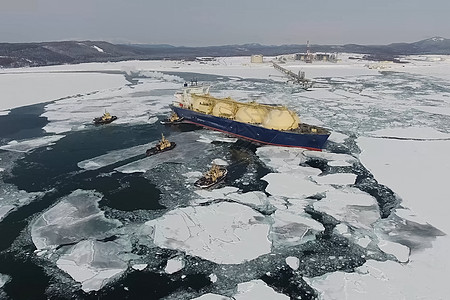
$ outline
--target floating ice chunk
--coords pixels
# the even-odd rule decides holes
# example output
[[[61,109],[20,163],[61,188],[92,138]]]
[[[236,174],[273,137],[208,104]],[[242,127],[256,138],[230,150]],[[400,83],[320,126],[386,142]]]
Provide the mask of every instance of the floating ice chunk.
[[[362,247],[365,248],[370,244],[371,240],[368,236],[363,236],[365,237],[360,238],[357,240],[357,244]]]
[[[291,269],[296,270],[299,268],[300,261],[299,258],[290,256],[285,259],[286,263]]]
[[[348,226],[342,223],[340,223],[335,226],[334,231],[335,231],[339,234],[344,235],[349,233],[349,229]]]
[[[394,255],[400,262],[407,262],[409,259],[410,250],[407,246],[397,243],[389,241],[383,240],[378,243],[378,247],[385,253]]]
[[[73,243],[88,238],[104,238],[108,237],[109,231],[121,225],[120,221],[107,219],[102,211],[98,208],[98,202],[102,197],[98,194],[91,191],[76,190],[69,195],[65,197],[58,203],[46,211],[31,224],[31,234],[33,242],[37,249],[43,249],[56,247],[60,245]]]
[[[145,269],[148,265],[149,264],[136,264],[132,265],[132,268],[135,270],[141,271]]]
[[[140,155],[144,155],[146,150],[156,144],[156,141],[151,144],[145,144],[125,149],[118,150],[112,151],[106,154],[93,158],[82,161],[77,164],[79,168],[87,170],[95,170],[118,162]]]
[[[209,277],[211,282],[213,283],[217,282],[218,278],[217,279],[217,275],[213,274],[211,274],[207,277]]]
[[[0,187],[0,222],[10,213],[20,207],[27,205],[31,202],[35,200],[44,194],[43,192],[38,192],[28,193],[22,190],[18,190],[17,187],[11,184],[2,184]]]
[[[10,277],[10,276],[3,274],[0,273],[0,288],[3,288],[4,285],[9,282],[11,278]]]
[[[4,206],[0,206],[0,221],[2,221],[4,217],[6,217],[10,212],[16,208],[16,206],[12,205],[2,205]]]
[[[33,139],[18,141],[12,141],[10,142],[6,145],[0,147],[0,149],[9,151],[22,152],[29,152],[36,149],[41,147],[53,145],[59,140],[66,136],[63,135],[54,135],[50,136],[47,136]]]
[[[228,137],[224,134],[219,132],[213,131],[205,131],[199,136],[197,140],[198,142],[207,143],[218,142],[235,143],[238,139],[233,137]]]
[[[336,173],[334,174],[330,174],[323,176],[317,176],[313,177],[313,180],[320,184],[341,185],[349,185],[354,184],[357,176],[356,174],[342,173]]]
[[[273,215],[273,222],[270,235],[275,246],[280,245],[287,245],[292,246],[301,244],[315,239],[315,235],[325,229],[322,224],[312,219],[309,215],[298,209],[291,209],[289,210],[282,210],[278,209]]]
[[[236,203],[221,202],[207,206],[179,208],[169,212],[157,219],[146,222],[145,224],[154,228],[154,243],[160,247],[184,251],[188,254],[196,256],[221,264],[238,264],[270,252],[271,244],[267,237],[270,226],[262,221],[264,216],[250,208]]]
[[[265,176],[261,179],[268,182],[268,186],[266,188],[267,192],[274,196],[281,196],[293,198],[304,198],[318,194],[326,191],[328,188],[317,184],[306,178],[294,175],[295,174],[277,173],[270,173]]]
[[[185,263],[182,257],[178,257],[168,260],[165,268],[165,272],[168,274],[172,274],[177,272],[184,268],[185,264]]]
[[[85,240],[69,248],[66,253],[61,256],[56,263],[59,268],[66,272],[76,281],[82,283],[82,289],[86,292],[100,290],[108,281],[121,275],[128,267],[127,263],[119,258],[118,255],[123,249],[114,242],[100,242],[92,240]]]
[[[281,300],[286,300],[290,299],[288,296],[277,292],[268,286],[264,281],[260,280],[253,280],[248,282],[238,284],[237,293],[233,297],[233,299],[240,300],[262,299]]]
[[[332,131],[330,136],[329,136],[328,140],[338,143],[344,143],[348,136],[344,134],[338,132]]]
[[[303,152],[307,150],[296,148],[277,147],[271,146],[264,146],[258,148],[256,152],[257,155],[266,165],[279,172],[291,171],[292,169],[299,168],[299,164],[305,160]],[[317,174],[321,173],[319,171]]]
[[[203,198],[204,199],[198,199],[194,200],[194,203],[202,203],[217,199],[226,199],[230,193],[231,194],[236,192],[240,189],[236,187],[227,186],[222,188],[218,189],[209,190],[203,189],[196,190],[195,193]]]
[[[222,159],[218,158],[217,158],[213,160],[212,163],[218,165],[224,166],[228,166],[228,163]]]
[[[225,296],[224,296],[216,294],[208,293],[196,298],[192,298],[191,300],[231,300],[233,299]]]
[[[370,195],[355,188],[347,187],[342,189],[329,191],[326,193],[326,197],[318,201],[313,204],[315,210],[329,214],[338,220],[356,228],[368,229],[375,222],[380,218],[379,209],[376,199]]]

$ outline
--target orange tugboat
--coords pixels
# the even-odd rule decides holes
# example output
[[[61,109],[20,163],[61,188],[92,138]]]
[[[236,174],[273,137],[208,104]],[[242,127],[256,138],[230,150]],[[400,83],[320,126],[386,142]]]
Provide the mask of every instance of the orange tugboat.
[[[222,181],[226,176],[228,172],[226,168],[222,166],[219,166],[215,164],[213,164],[210,170],[204,174],[202,178],[198,179],[194,184],[195,186],[203,188],[208,188]]]
[[[163,134],[162,133],[162,138],[161,140],[156,146],[146,150],[146,156],[150,156],[155,154],[171,150],[174,148],[175,148],[176,144],[175,142],[171,142],[165,138]]]
[[[164,125],[173,125],[181,123],[184,119],[185,118],[180,118],[177,114],[173,112],[170,117],[159,122]]]
[[[94,124],[98,125],[103,124],[107,124],[112,122],[118,118],[116,116],[112,116],[110,113],[105,111],[105,112],[102,117],[98,117],[93,119]]]

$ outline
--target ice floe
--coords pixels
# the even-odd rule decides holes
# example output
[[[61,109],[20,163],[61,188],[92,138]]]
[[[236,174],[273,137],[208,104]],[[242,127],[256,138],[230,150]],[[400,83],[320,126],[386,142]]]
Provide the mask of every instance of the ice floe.
[[[96,238],[101,239],[109,236],[109,231],[121,225],[119,221],[107,219],[102,211],[98,207],[98,202],[101,198],[101,195],[91,191],[76,190],[45,212],[32,223],[31,228],[31,234],[33,242],[38,250],[54,248],[60,245],[75,243],[88,238]]]
[[[47,136],[44,136],[44,137],[26,140],[18,141],[11,141],[6,145],[0,146],[0,149],[9,151],[22,152],[29,152],[35,149],[46,146],[50,146],[54,144],[65,136],[63,135],[51,135]]]
[[[10,213],[18,208],[27,205],[45,194],[42,192],[38,192],[28,193],[22,190],[18,190],[16,186],[9,184],[2,184],[0,187],[0,222]]]
[[[239,204],[223,202],[206,206],[180,208],[170,211],[160,218],[146,222],[146,226],[154,227],[154,243],[160,247],[184,251],[190,255],[198,256],[217,263],[226,264],[238,264],[270,252],[271,244],[267,237],[270,226],[264,222],[264,216],[250,208]]]
[[[260,299],[287,300],[290,298],[283,294],[277,292],[267,285],[264,281],[260,280],[251,280],[253,281],[238,284],[237,293],[233,295],[233,299],[240,300]]]
[[[304,198],[316,195],[325,192],[328,188],[320,185],[314,182],[309,179],[295,174],[281,173],[270,173],[265,176],[261,179],[268,182],[268,186],[266,187],[266,191],[274,196],[281,196],[291,198]]]
[[[84,240],[67,249],[64,254],[60,256],[56,263],[59,268],[66,272],[76,281],[82,283],[82,289],[86,292],[98,290],[104,286],[107,282],[120,275],[126,270],[128,266],[127,262],[123,261],[118,255],[123,249],[114,242],[100,242],[93,240]]]
[[[291,269],[296,270],[299,268],[300,261],[299,258],[290,256],[285,259],[286,263]]]
[[[378,247],[385,253],[394,255],[398,261],[403,262],[407,262],[409,258],[410,250],[408,247],[401,244],[389,241],[383,240],[378,243]]]
[[[355,188],[347,187],[346,188],[337,190],[331,190],[326,192],[326,197],[318,201],[313,203],[314,209],[332,216],[336,219],[352,227],[357,228],[369,229],[375,221],[376,222],[380,217],[380,215],[376,199],[370,195]]]
[[[185,263],[182,257],[174,257],[176,258],[169,259],[164,270],[167,274],[172,274],[177,272],[184,268],[185,264]]]
[[[3,288],[4,285],[9,282],[11,278],[10,277],[10,276],[3,274],[0,273],[0,289]]]

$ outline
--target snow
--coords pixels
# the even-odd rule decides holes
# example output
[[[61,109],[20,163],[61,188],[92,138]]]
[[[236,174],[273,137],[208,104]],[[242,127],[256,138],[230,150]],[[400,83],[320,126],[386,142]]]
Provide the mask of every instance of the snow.
[[[146,222],[146,226],[152,227],[154,231],[154,243],[160,247],[184,251],[188,254],[200,257],[221,264],[236,264],[256,258],[271,251],[271,244],[267,237],[270,225],[260,221],[264,216],[248,207],[234,203],[223,202],[206,206],[180,208],[170,211],[160,218]]]
[[[99,47],[94,45],[93,47],[92,45],[93,48],[99,52],[104,53],[104,50]]]

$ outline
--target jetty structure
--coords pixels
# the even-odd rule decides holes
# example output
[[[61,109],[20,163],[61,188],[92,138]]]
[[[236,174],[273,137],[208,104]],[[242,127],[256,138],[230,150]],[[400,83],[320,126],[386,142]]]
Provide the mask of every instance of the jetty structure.
[[[300,85],[303,89],[307,90],[311,88],[313,86],[313,82],[309,79],[305,78],[305,72],[301,71],[297,74],[287,69],[282,67],[278,64],[274,62],[272,62],[274,68],[284,74],[289,78],[289,80]]]

